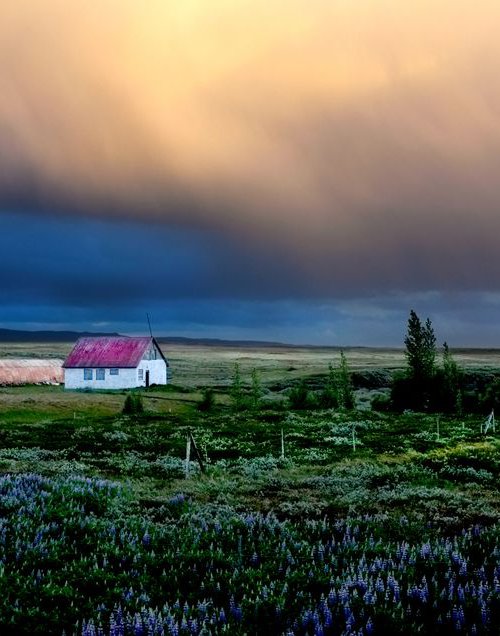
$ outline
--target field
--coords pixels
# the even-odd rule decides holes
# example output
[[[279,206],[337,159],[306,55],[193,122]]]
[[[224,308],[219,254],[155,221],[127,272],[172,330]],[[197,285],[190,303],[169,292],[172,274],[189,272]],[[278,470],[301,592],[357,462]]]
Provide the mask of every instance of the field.
[[[457,419],[413,413],[398,415],[368,411],[366,385],[358,390],[358,410],[289,410],[286,397],[289,388],[305,377],[312,388],[321,387],[330,361],[338,362],[338,352],[326,349],[242,349],[175,346],[168,350],[172,368],[172,386],[142,392],[145,414],[123,416],[124,393],[65,392],[60,386],[0,387],[0,584],[0,626],[2,634],[231,634],[498,634],[500,630],[500,490],[500,442],[495,431],[480,433],[481,415]],[[405,365],[401,351],[356,349],[346,351],[350,365],[359,380],[377,381]],[[251,368],[258,368],[265,393],[260,408],[236,412],[231,408],[230,387],[234,363],[239,361],[245,386],[249,386]],[[8,345],[0,347],[0,356],[64,358],[67,345]],[[455,357],[467,368],[495,371],[500,365],[500,355],[494,351],[461,352]],[[186,477],[186,438],[190,430],[206,467],[203,474],[192,450]],[[216,408],[206,413],[196,408],[207,385],[215,388]]]

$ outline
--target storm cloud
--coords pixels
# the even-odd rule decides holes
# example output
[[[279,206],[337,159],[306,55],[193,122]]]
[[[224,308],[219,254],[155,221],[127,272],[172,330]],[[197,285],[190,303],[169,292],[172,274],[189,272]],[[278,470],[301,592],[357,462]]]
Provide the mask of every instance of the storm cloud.
[[[89,217],[106,225],[89,249],[102,274],[85,268],[85,258],[68,247],[38,276],[17,258],[6,261],[1,292],[13,302],[15,294],[77,305],[79,297],[96,306],[104,299],[117,304],[159,296],[181,303],[188,299],[248,302],[350,302],[354,299],[400,298],[402,303],[413,295],[495,294],[499,289],[500,190],[497,185],[500,162],[500,77],[496,68],[500,53],[500,9],[496,1],[426,0],[403,2],[396,0],[223,0],[178,2],[123,0],[8,0],[0,5],[0,218],[5,241],[22,227],[36,218],[52,227],[52,241],[66,234],[64,219],[54,226],[54,213],[71,220],[85,237],[80,218]],[[154,247],[137,249],[139,262],[130,262],[122,256],[134,252],[132,237]],[[114,241],[110,223],[121,228]],[[71,263],[64,276],[57,265]]]

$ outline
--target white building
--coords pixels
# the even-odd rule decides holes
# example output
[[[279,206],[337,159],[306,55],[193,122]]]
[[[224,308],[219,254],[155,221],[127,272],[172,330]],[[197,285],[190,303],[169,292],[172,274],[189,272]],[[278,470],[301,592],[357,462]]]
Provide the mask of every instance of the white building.
[[[80,338],[63,364],[65,389],[124,389],[167,384],[167,373],[168,363],[155,339],[151,337],[123,337],[88,337]]]

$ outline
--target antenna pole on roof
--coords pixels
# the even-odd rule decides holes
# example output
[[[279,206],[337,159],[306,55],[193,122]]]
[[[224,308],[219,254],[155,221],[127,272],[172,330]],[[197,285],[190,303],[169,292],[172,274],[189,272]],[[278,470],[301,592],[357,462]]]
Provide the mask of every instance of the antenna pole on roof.
[[[150,317],[148,312],[147,315],[147,319],[149,328],[150,336],[153,337],[152,331]]]

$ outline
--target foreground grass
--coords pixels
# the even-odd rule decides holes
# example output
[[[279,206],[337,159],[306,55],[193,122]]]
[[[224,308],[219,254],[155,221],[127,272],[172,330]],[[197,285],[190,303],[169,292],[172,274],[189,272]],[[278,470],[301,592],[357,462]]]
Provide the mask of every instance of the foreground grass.
[[[252,509],[263,513],[272,512],[283,518],[329,515],[391,512],[395,514],[421,515],[455,527],[465,520],[487,522],[496,518],[500,511],[499,498],[495,485],[500,469],[499,440],[494,436],[480,435],[478,417],[460,420],[441,418],[438,425],[435,417],[413,414],[399,416],[371,413],[320,411],[290,413],[280,409],[235,414],[223,409],[211,415],[201,415],[189,401],[179,401],[177,394],[158,396],[159,410],[154,402],[147,401],[148,414],[139,418],[117,415],[124,398],[121,394],[100,395],[73,394],[80,403],[90,398],[86,410],[53,413],[49,418],[50,400],[59,394],[51,388],[38,391],[44,398],[29,404],[30,414],[21,424],[17,410],[0,413],[0,471],[7,473],[35,472],[48,476],[75,474],[105,478],[131,484],[139,499],[152,508],[182,489],[197,503],[229,503],[237,509]],[[191,479],[184,480],[186,437],[188,429],[192,431],[207,468],[206,475],[200,475],[197,463],[191,462]],[[283,430],[285,456],[281,458],[281,434]],[[100,399],[108,400],[103,408]],[[356,445],[353,451],[353,431]]]
[[[205,415],[195,410],[199,392],[179,387],[145,393],[146,415],[139,417],[121,416],[124,394],[63,393],[57,386],[0,390],[0,473],[5,474],[0,485],[0,623],[1,633],[95,634],[101,623],[105,634],[396,634],[499,633],[500,531],[496,524],[500,514],[500,438],[481,434],[479,418],[437,418],[418,414],[392,415],[367,412],[306,411],[291,413],[279,407],[237,414],[224,407],[224,395],[218,397],[219,410]],[[204,475],[194,461],[185,479],[186,434],[191,430],[207,466]]]
[[[404,515],[397,522],[388,515],[283,522],[272,515],[238,512],[228,506],[199,506],[188,502],[184,494],[175,495],[151,516],[138,506],[132,494],[111,482],[74,477],[49,479],[34,475],[0,478],[2,537],[0,544],[0,623],[4,634],[80,633],[86,636],[101,634],[318,634],[442,634],[447,633],[494,634],[500,622],[499,551],[500,526],[494,525],[486,529],[476,525],[453,536],[441,537],[428,526],[416,539],[407,538],[417,530]]]

